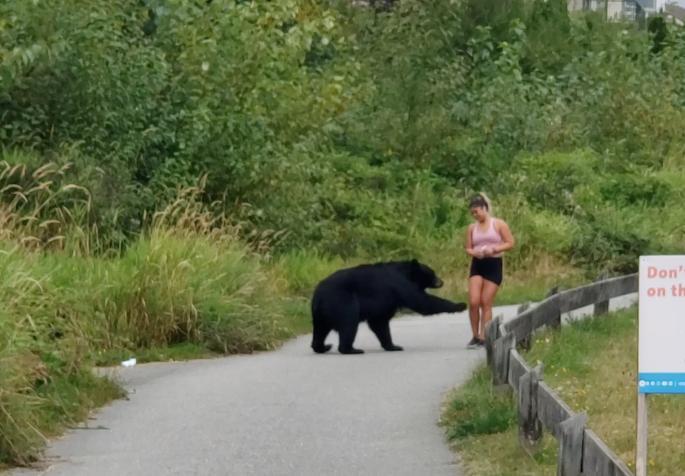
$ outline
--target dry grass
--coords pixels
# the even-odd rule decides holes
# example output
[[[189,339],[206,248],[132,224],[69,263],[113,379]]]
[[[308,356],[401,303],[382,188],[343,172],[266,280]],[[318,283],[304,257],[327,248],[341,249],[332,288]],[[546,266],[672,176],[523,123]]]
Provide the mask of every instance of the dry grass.
[[[30,250],[49,249],[64,249],[69,229],[77,226],[78,218],[74,214],[87,213],[90,207],[90,196],[87,190],[74,184],[65,183],[65,176],[70,166],[59,166],[53,163],[47,163],[32,171],[24,164],[13,165],[3,160],[0,164],[0,240],[16,242]]]

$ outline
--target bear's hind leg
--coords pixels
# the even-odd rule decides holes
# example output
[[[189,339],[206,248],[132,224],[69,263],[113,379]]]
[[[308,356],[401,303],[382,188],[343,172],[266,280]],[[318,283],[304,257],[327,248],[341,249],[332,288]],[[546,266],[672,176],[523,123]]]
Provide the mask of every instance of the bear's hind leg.
[[[342,354],[359,354],[364,353],[364,351],[353,347],[358,327],[358,322],[355,317],[355,321],[346,322],[339,330],[339,352]]]
[[[371,329],[377,337],[382,346],[384,350],[389,351],[402,351],[403,347],[393,344],[389,326],[389,320],[371,320],[367,323]]]
[[[328,351],[333,347],[329,344],[325,344],[326,337],[331,332],[331,327],[323,324],[317,324],[315,323],[313,327],[313,337],[311,346],[315,353],[324,353]]]

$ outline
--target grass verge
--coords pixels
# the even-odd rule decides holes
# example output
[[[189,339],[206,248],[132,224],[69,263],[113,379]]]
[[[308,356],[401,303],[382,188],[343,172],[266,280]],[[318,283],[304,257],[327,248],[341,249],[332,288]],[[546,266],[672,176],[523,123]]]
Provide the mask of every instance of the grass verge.
[[[30,251],[6,241],[0,256],[0,297],[5,305],[0,312],[0,420],[0,463],[26,464],[37,459],[46,438],[87,414],[89,410],[121,395],[121,390],[108,381],[90,376],[89,368],[100,365],[115,365],[134,356],[140,362],[189,359],[273,349],[290,337],[310,331],[309,298],[317,282],[336,269],[357,264],[302,251],[273,258],[254,252],[228,227],[214,228],[202,222],[203,214],[197,213],[159,223],[117,257],[94,256],[89,253]],[[537,276],[537,288],[529,274],[528,280],[504,290],[505,299],[540,298],[547,289],[547,281]],[[465,299],[465,277],[457,274],[446,274],[448,285],[437,293],[455,300]]]
[[[524,356],[529,363],[544,362],[546,380],[575,411],[588,413],[588,424],[630,468],[634,470],[637,348],[637,311],[632,309],[596,318],[578,321],[557,331],[546,331],[537,335],[532,350]],[[456,390],[448,398],[442,418],[448,438],[461,456],[468,475],[527,475],[531,476],[555,474],[556,468],[557,442],[551,435],[545,435],[539,455],[532,459],[519,448],[515,415],[515,404],[511,396],[492,394],[487,367],[479,369],[465,386]],[[685,450],[682,437],[685,432],[685,400],[680,396],[655,395],[649,398],[650,423],[648,471],[651,476],[670,476],[685,471]]]

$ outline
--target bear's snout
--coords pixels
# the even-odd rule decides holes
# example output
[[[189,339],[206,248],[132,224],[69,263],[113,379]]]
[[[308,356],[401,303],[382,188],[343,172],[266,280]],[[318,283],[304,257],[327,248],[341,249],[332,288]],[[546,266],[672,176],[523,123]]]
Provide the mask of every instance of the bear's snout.
[[[443,282],[441,279],[436,277],[435,282],[434,280],[433,288],[438,288],[442,287],[444,283]]]

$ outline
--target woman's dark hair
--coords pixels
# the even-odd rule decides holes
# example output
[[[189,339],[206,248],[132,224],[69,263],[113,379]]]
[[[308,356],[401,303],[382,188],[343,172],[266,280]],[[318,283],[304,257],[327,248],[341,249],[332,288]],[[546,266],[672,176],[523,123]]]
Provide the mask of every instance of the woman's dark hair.
[[[490,201],[486,195],[482,193],[480,193],[475,195],[470,199],[469,204],[469,208],[484,208],[488,211],[491,211]]]

